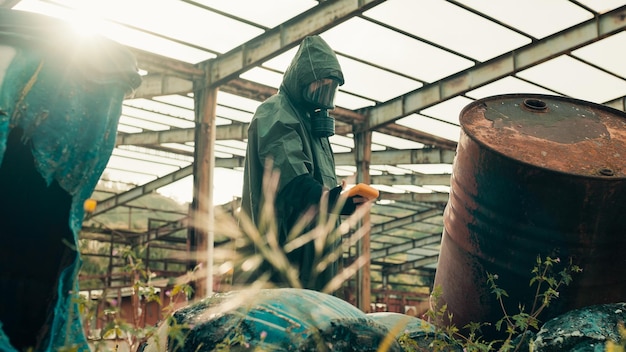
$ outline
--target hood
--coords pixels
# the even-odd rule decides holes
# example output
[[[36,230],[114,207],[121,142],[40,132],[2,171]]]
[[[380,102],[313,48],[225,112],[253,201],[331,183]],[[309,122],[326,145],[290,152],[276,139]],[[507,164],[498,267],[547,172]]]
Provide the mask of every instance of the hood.
[[[285,72],[281,86],[281,90],[285,92],[295,103],[299,105],[304,103],[302,92],[304,88],[314,81],[319,79],[332,77],[338,79],[341,85],[345,84],[340,65],[334,52],[330,46],[319,36],[309,36],[304,38],[295,56]]]

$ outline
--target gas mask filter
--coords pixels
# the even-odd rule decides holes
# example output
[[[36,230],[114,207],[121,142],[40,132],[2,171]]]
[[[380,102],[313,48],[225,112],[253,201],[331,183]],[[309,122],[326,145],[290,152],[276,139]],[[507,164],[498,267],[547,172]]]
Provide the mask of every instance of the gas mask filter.
[[[315,136],[320,137],[329,137],[334,135],[335,129],[335,123],[334,119],[328,113],[328,109],[316,109],[311,115],[311,126],[312,132]]]
[[[303,92],[303,98],[313,107],[313,111],[311,114],[311,119],[312,131],[315,136],[322,137],[328,137],[334,135],[334,120],[328,113],[328,109],[334,109],[334,97],[340,82],[332,78],[324,78],[313,82],[306,87]]]

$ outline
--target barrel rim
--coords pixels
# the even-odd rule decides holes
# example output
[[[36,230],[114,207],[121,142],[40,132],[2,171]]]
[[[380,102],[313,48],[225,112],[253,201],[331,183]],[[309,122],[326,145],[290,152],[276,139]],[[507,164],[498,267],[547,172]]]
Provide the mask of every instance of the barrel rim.
[[[626,178],[626,172],[624,176],[607,176],[588,174],[572,173],[532,163],[512,156],[494,148],[472,134],[468,133],[463,123],[463,118],[468,115],[467,112],[486,102],[501,100],[528,98],[526,99],[539,98],[554,99],[576,105],[580,105],[589,107],[607,112],[621,118],[626,122],[626,112],[609,106],[579,99],[556,95],[533,93],[508,93],[506,94],[499,94],[478,99],[464,106],[459,115],[459,120],[462,134],[464,134],[475,143],[492,153],[499,155],[512,161],[520,164],[527,165],[540,170],[570,177],[599,180],[609,182],[623,182]]]

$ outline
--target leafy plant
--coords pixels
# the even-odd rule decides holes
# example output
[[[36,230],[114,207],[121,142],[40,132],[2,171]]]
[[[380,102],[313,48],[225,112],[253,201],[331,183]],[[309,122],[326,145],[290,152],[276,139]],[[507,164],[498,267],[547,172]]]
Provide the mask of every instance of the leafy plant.
[[[530,286],[536,285],[536,289],[532,306],[530,310],[525,312],[525,306],[519,305],[519,312],[511,316],[507,311],[504,304],[503,297],[508,297],[506,291],[500,288],[496,283],[498,276],[493,274],[488,273],[488,282],[499,303],[504,315],[500,320],[495,323],[495,326],[498,331],[504,330],[507,335],[500,350],[505,351],[513,350],[517,351],[521,343],[516,346],[512,346],[512,339],[516,336],[521,335],[523,340],[526,331],[530,329],[538,330],[540,322],[538,318],[541,313],[548,307],[553,300],[559,298],[559,289],[570,284],[572,280],[572,274],[581,272],[583,270],[578,266],[573,264],[571,259],[566,267],[554,274],[555,266],[560,263],[560,259],[548,257],[543,259],[539,255],[536,260],[536,264],[531,272],[533,276],[530,280]]]
[[[559,291],[562,287],[571,284],[573,274],[583,271],[580,267],[572,263],[571,259],[567,265],[558,272],[556,266],[561,263],[560,258],[555,258],[538,256],[531,272],[533,274],[528,285],[536,287],[532,306],[528,312],[522,304],[518,305],[519,312],[512,314],[508,312],[504,303],[505,299],[509,297],[508,292],[497,284],[498,274],[487,273],[487,283],[499,304],[503,314],[502,318],[493,323],[497,331],[504,332],[506,337],[502,340],[486,341],[481,335],[481,328],[493,324],[490,322],[471,322],[463,327],[465,334],[452,323],[436,327],[435,338],[431,344],[434,351],[442,351],[453,345],[461,346],[464,351],[492,351],[496,350],[501,352],[518,351],[523,344],[529,330],[539,330],[540,325],[539,315],[549,306],[551,302],[559,297]],[[436,309],[430,309],[427,313],[427,317],[431,320],[439,322],[452,322],[453,314],[448,311],[447,304],[443,304]],[[441,287],[435,287],[431,295],[434,302],[439,302],[442,295]]]

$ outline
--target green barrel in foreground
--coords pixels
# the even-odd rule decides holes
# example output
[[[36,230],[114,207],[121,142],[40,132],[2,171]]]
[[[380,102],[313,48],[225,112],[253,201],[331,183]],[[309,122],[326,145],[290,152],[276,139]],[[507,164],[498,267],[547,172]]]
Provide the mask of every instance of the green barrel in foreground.
[[[0,340],[0,351],[16,351],[31,348],[35,351],[54,351],[71,346],[75,350],[88,350],[74,296],[77,286],[76,280],[81,261],[77,248],[77,238],[84,214],[83,203],[90,196],[110,157],[113,147],[123,99],[134,91],[141,83],[134,58],[126,48],[102,37],[81,37],[62,21],[33,13],[2,9],[0,13],[0,203]]]

